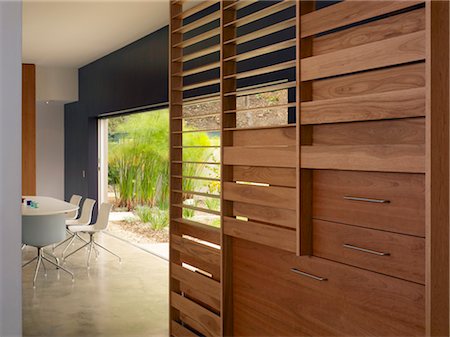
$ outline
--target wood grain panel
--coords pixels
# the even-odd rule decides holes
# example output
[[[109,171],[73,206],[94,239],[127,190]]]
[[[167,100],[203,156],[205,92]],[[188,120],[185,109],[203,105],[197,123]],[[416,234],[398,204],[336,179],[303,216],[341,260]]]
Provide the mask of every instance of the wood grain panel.
[[[288,251],[294,253],[296,252],[296,247],[295,230],[284,228],[260,223],[249,221],[241,221],[228,217],[224,219],[224,230],[225,234],[238,238],[250,241]]]
[[[260,206],[252,204],[243,203],[239,202],[233,202],[233,216],[237,216],[246,217],[250,220],[260,221],[290,228],[296,228],[296,212],[288,209],[283,209],[276,207],[272,207]]]
[[[221,277],[220,270],[221,266],[217,264],[213,264],[206,261],[202,258],[198,256],[191,255],[191,253],[180,252],[179,257],[180,263],[185,263],[191,266],[199,269],[202,271],[212,275],[211,277],[216,281],[220,281]],[[173,249],[175,252],[176,250],[174,247]]]
[[[388,120],[377,121],[314,125],[313,130],[313,145],[364,145],[398,144],[412,144],[421,145],[425,144],[425,118],[406,118],[408,119]]]
[[[215,265],[220,265],[220,250],[199,243],[192,240],[186,239],[176,235],[172,235],[172,248],[182,253],[196,257],[210,264]]]
[[[370,22],[365,24],[315,38],[313,44],[313,55],[319,55],[372,42],[380,41],[402,35],[416,32],[425,29],[425,8],[415,10],[383,19]]]
[[[294,168],[296,165],[296,146],[262,147],[251,147],[223,146],[223,164],[226,165],[260,166],[269,167],[290,167]]]
[[[302,114],[301,125],[314,124],[333,123],[359,121],[366,120],[376,120],[415,117],[421,117],[425,115],[425,88],[411,89],[389,92],[349,97],[307,102],[301,104]]]
[[[343,2],[318,10],[302,16],[302,30],[301,37],[303,38],[323,32],[348,25],[378,16],[400,10],[420,3],[423,1],[343,1]]]
[[[187,235],[206,241],[216,244],[220,245],[220,231],[218,228],[210,226],[200,223],[186,219],[174,219],[172,223],[174,228],[173,232],[181,236],[183,234]]]
[[[233,166],[233,177],[234,181],[241,181],[261,183],[265,183],[271,185],[289,187],[296,188],[296,182],[295,169],[291,168],[284,168],[262,167],[240,166]]]
[[[22,195],[27,195],[31,196],[36,195],[36,95],[35,64],[22,64]]]
[[[274,145],[295,145],[296,136],[295,131],[295,126],[290,127],[267,129],[243,130],[237,130],[233,132],[233,146],[251,146]]]
[[[421,31],[381,41],[375,42],[330,53],[302,59],[301,64],[301,75],[302,81],[306,81],[338,75],[342,75],[354,72],[367,70],[422,60],[425,58],[425,31]]]
[[[321,80],[313,81],[313,88],[312,92],[313,96],[313,100],[322,100],[346,97],[354,97],[358,95],[363,95],[381,93],[400,90],[413,89],[425,86],[425,62],[411,64],[376,70]]]
[[[383,231],[361,228],[318,220],[313,220],[313,255],[335,261],[359,267],[365,269],[423,284],[425,284],[425,239],[406,235],[391,233]],[[356,248],[368,249],[371,252],[359,250]],[[385,256],[377,255],[376,253],[390,254]],[[346,247],[343,245],[350,245],[356,249]]]
[[[301,160],[302,168],[317,169],[330,169],[345,170],[368,171],[394,172],[417,173],[425,173],[425,149],[424,145],[417,145],[401,144],[399,145],[358,145],[308,146],[302,146]]]
[[[425,177],[421,174],[405,174],[370,172],[324,171],[313,171],[313,217],[319,219],[401,233],[424,237],[425,233],[424,223],[425,219]],[[346,200],[346,196],[360,197],[384,200],[389,200],[389,203],[376,203]]]
[[[171,332],[172,336],[177,337],[198,337],[198,335],[175,321],[172,321],[171,324]]]
[[[215,298],[210,296],[191,283],[180,282],[180,292],[187,298],[207,309],[212,312],[219,315],[221,306],[220,299]]]
[[[291,253],[242,240],[234,239],[233,244],[234,306],[235,336],[261,336],[278,335],[285,336],[423,336],[425,319],[424,315],[425,301],[424,286],[410,282],[315,257],[302,256],[298,257]],[[295,268],[302,271],[328,280],[320,281],[294,273],[290,269]]]
[[[266,186],[258,186],[228,182],[224,182],[223,191],[223,199],[231,201],[235,201],[262,206],[276,207],[294,210],[297,208],[295,200],[295,189],[286,187]]]
[[[171,302],[174,307],[181,311],[186,315],[190,317],[198,323],[201,328],[200,332],[206,336],[213,337],[220,336],[220,317],[192,301],[174,292],[171,292]]]
[[[193,272],[179,265],[171,263],[172,273],[171,277],[175,278],[180,281],[200,291],[209,297],[219,305],[220,303],[220,296],[221,292],[220,283],[212,279],[198,273]]]

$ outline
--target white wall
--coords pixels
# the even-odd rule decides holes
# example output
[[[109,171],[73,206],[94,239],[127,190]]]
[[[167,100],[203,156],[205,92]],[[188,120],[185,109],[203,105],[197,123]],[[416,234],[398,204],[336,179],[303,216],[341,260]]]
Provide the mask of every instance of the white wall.
[[[36,179],[37,195],[50,196],[64,200],[64,104],[60,102],[51,102],[47,103],[41,102],[37,102],[36,111]]]
[[[38,102],[53,101],[58,101],[67,103],[77,101],[78,99],[78,69],[72,68],[44,67],[37,65],[36,70],[36,99]]]
[[[64,199],[64,104],[78,100],[78,70],[70,68],[45,67],[37,65],[36,70],[36,181],[37,195],[49,196],[61,199]]]
[[[21,278],[21,211],[20,207],[21,189],[21,47],[21,29],[22,22],[21,9],[22,3],[18,1],[0,1],[0,337],[17,337],[22,335]]]

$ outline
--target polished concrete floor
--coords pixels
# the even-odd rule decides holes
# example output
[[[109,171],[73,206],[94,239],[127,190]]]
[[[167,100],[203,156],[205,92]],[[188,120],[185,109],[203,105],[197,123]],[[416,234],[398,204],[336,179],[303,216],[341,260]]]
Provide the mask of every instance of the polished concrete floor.
[[[104,234],[99,236],[99,242],[122,257],[121,265],[116,258],[108,253],[100,251],[97,261],[93,253],[90,269],[86,267],[87,250],[82,250],[68,259],[64,266],[75,273],[75,282],[66,274],[53,268],[47,263],[48,272],[46,278],[42,266],[34,290],[32,284],[35,262],[23,269],[23,336],[58,337],[83,337],[112,336],[135,337],[168,336],[168,262],[114,238]],[[23,252],[23,261],[31,259],[36,253],[36,248],[26,247]],[[62,249],[57,248],[55,252],[59,257]],[[73,248],[78,248],[82,244],[78,242]]]

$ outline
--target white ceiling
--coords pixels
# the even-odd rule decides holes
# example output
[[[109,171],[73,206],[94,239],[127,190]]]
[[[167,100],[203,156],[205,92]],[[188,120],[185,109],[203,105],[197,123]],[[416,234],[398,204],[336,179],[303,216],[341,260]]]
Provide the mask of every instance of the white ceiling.
[[[52,1],[32,0],[23,0],[23,62],[45,66],[66,67],[78,68],[114,51],[168,24],[169,20],[169,0],[124,0],[120,1],[108,0],[56,0]]]

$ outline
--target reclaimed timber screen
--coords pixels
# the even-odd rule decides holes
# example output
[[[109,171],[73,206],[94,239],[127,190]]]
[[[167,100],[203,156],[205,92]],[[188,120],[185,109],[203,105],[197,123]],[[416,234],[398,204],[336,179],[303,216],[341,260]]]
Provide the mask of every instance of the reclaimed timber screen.
[[[449,137],[448,133],[449,3],[444,1],[274,1],[234,0],[195,2],[171,0],[171,92],[171,336],[448,336],[449,276],[448,207]],[[202,160],[194,160],[193,152],[203,154]]]

